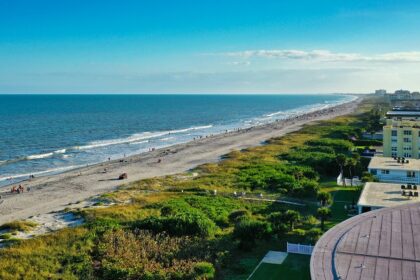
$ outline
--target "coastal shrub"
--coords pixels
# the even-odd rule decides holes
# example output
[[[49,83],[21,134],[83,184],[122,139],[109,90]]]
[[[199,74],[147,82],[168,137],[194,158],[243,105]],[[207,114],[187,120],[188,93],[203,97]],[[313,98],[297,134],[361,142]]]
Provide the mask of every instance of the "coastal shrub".
[[[310,146],[323,147],[329,147],[333,149],[337,153],[345,153],[349,151],[353,148],[353,146],[352,142],[345,140],[340,139],[322,138],[324,139],[310,140],[305,143],[305,144]]]
[[[319,184],[317,181],[304,179],[298,183],[300,185],[299,186],[294,188],[292,193],[290,194],[293,196],[301,198],[304,197],[315,197],[317,194],[319,190]]]
[[[186,211],[197,211],[205,215],[220,227],[225,227],[229,225],[229,220],[228,216],[233,210],[242,208],[242,202],[236,199],[221,196],[205,195],[190,195],[179,198],[170,200],[161,205],[160,211],[162,216],[169,216]]]
[[[286,192],[291,190],[298,185],[297,181],[293,175],[287,173],[287,166],[280,164],[255,164],[257,165],[246,166],[242,167],[238,175],[238,182],[241,187],[253,190],[260,188],[261,189],[267,189],[273,191],[278,191],[285,190]]]
[[[208,262],[209,257],[204,247],[199,247],[204,243],[192,237],[172,237],[164,233],[154,234],[148,231],[139,230],[131,231],[120,230],[110,231],[104,234],[99,246],[98,256],[101,266],[98,272],[99,279],[209,279],[213,279],[215,271],[213,265]]]
[[[18,231],[27,232],[31,230],[38,225],[37,224],[36,222],[25,220],[27,221],[15,221],[7,223],[4,224],[0,226],[0,230],[14,231]]]
[[[307,146],[309,147],[305,147],[301,149],[308,152],[318,152],[330,154],[334,154],[336,152],[335,149],[329,146]]]
[[[187,209],[186,211],[165,217],[150,217],[140,221],[134,224],[134,227],[150,230],[157,233],[162,232],[166,232],[171,235],[179,236],[188,235],[196,235],[206,237],[213,235],[216,229],[215,223],[202,213],[198,211],[190,209]]]
[[[230,222],[233,223],[239,222],[240,220],[245,219],[249,219],[251,215],[249,211],[245,209],[240,209],[242,210],[237,210],[230,213],[228,217]]]
[[[374,175],[367,171],[363,172],[362,175],[361,180],[364,182],[377,182],[378,180]]]
[[[93,242],[87,235],[88,231],[84,228],[74,228],[70,229],[65,229],[58,232],[33,239],[19,241],[14,245],[8,248],[2,248],[0,251],[0,279],[4,280],[25,279],[93,279],[92,260],[90,254],[93,246]]]
[[[285,154],[281,155],[281,158],[287,160],[291,162],[297,162],[300,164],[309,166],[321,174],[330,176],[334,176],[338,174],[339,167],[336,162],[336,158],[335,154],[326,153],[318,152],[309,152],[302,150],[295,150]]]
[[[271,213],[267,218],[267,219],[271,224],[271,225],[273,232],[279,235],[281,235],[287,232],[288,230],[288,226],[285,222],[284,224],[283,215],[285,213],[281,212],[273,212],[275,213]]]
[[[292,165],[287,165],[286,173],[289,174],[293,175],[297,180],[306,179],[317,181],[319,180],[319,174],[312,168],[308,166]]]
[[[200,262],[196,264],[195,265],[193,269],[194,271],[194,279],[213,279],[215,276],[215,269],[213,265],[213,264],[206,262]]]
[[[355,146],[382,146],[382,141],[378,140],[370,140],[360,139],[362,140],[358,140],[352,141]]]
[[[224,227],[229,225],[229,215],[233,210],[238,209],[242,207],[242,202],[236,199],[229,198],[220,196],[210,196],[200,195],[198,196],[189,196],[185,198],[185,201],[192,207],[199,210],[203,213],[210,219],[216,223],[219,227]]]
[[[7,240],[11,239],[13,237],[11,233],[2,233],[4,234],[0,234],[0,239]]]
[[[254,245],[256,240],[267,238],[269,237],[272,230],[270,224],[267,222],[248,219],[244,219],[235,224],[233,234],[234,238],[238,239],[240,243],[239,244],[240,248],[245,249],[250,249]]]
[[[307,241],[311,243],[311,244],[315,244],[322,235],[323,233],[321,229],[319,228],[312,228],[306,231],[306,237]]]

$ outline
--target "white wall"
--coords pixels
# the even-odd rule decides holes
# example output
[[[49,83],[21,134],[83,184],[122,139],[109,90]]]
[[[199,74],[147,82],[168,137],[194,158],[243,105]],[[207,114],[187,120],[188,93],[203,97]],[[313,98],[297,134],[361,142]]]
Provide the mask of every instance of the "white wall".
[[[397,170],[389,170],[389,174],[382,174],[381,170],[376,168],[377,172],[375,176],[380,182],[402,183],[407,183],[420,184],[420,172],[418,171],[415,172],[415,178],[407,177],[407,171]],[[369,169],[369,172],[372,173],[372,169]]]

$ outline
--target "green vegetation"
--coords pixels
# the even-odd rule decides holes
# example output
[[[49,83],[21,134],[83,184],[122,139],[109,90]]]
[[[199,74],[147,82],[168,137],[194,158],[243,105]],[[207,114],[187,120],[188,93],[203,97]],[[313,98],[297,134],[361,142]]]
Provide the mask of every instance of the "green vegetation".
[[[37,226],[37,224],[33,222],[29,221],[15,221],[13,222],[7,223],[0,226],[0,230],[14,231],[18,231],[27,232]]]
[[[368,128],[364,120],[375,105],[365,101],[358,115],[341,117],[306,126],[301,130],[279,138],[270,139],[265,145],[229,153],[221,162],[201,165],[191,172],[164,177],[147,179],[122,187],[118,191],[103,195],[102,199],[117,203],[113,206],[78,210],[77,214],[83,216],[87,222],[82,226],[63,230],[29,240],[14,241],[8,248],[0,250],[0,279],[214,279],[244,279],[250,274],[268,250],[285,250],[285,242],[315,243],[325,230],[345,219],[352,213],[344,208],[356,202],[359,190],[350,186],[338,187],[335,183],[335,178],[341,170],[347,175],[368,176],[364,173],[367,164],[359,155],[355,143]],[[309,257],[289,255],[285,262],[277,268],[265,265],[262,269],[271,275],[282,275],[284,279],[309,279]],[[2,226],[6,231],[27,230],[32,227],[25,222],[17,222]],[[283,203],[258,200],[260,193],[265,198],[302,203],[303,207]],[[255,200],[240,199],[234,192],[253,196]],[[252,279],[269,279],[256,275]]]

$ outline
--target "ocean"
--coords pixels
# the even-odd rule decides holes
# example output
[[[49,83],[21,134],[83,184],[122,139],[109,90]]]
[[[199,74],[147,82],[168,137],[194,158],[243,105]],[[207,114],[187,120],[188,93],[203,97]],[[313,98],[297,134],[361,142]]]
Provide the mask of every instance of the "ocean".
[[[353,96],[343,95],[200,95],[195,95],[0,95],[0,186],[10,184],[25,179],[30,175],[38,176],[60,172],[104,161],[145,152],[152,148],[159,148],[189,141],[196,137],[220,133],[230,130],[258,125],[328,107],[352,100]]]

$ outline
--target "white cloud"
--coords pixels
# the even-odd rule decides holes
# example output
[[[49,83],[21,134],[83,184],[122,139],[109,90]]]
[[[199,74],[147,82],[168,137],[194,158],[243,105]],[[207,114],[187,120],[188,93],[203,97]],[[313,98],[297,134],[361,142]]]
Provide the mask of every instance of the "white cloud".
[[[410,62],[420,62],[420,51],[386,53],[373,55],[365,55],[357,53],[344,53],[334,52],[327,50],[313,50],[309,51],[299,50],[248,50],[244,51],[222,53],[222,55],[234,57],[239,57],[247,59],[255,57],[267,58],[288,59],[301,60],[335,62],[376,62],[380,63],[399,62],[409,63]]]

